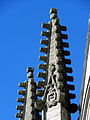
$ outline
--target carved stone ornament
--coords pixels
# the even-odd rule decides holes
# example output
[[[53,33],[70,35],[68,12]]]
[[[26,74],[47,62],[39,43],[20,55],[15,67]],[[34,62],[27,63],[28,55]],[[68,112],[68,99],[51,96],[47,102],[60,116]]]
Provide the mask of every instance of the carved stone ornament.
[[[55,89],[54,84],[52,85],[50,85],[48,89],[47,98],[47,106],[49,107],[53,106],[57,104],[57,93]]]
[[[56,83],[56,75],[54,73],[56,69],[55,66],[56,65],[52,65],[50,69],[50,77],[48,83],[47,96],[47,106],[49,107],[53,106],[57,104],[57,96]]]
[[[52,107],[52,106],[55,106],[57,104],[57,102],[65,102],[65,93],[63,93],[64,85],[63,81],[59,80],[60,78],[61,77],[61,79],[64,79],[62,78],[64,76],[62,75],[62,77],[61,76],[58,76],[58,74],[57,74],[57,67],[56,68],[54,64],[53,64],[50,66],[50,76],[48,81],[48,85],[47,85],[47,107]],[[59,74],[60,75],[60,73]],[[59,77],[59,78],[58,78]]]

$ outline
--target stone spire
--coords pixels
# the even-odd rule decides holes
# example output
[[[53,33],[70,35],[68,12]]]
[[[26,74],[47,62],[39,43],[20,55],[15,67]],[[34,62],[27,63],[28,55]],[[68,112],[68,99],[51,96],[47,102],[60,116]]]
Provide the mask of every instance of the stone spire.
[[[37,98],[36,93],[36,83],[34,82],[33,75],[34,68],[30,67],[28,67],[27,70],[27,78],[28,80],[22,83],[19,83],[19,87],[23,87],[24,89],[23,90],[19,90],[18,93],[18,94],[24,96],[22,98],[18,98],[17,101],[18,102],[22,103],[22,105],[18,105],[17,104],[16,109],[19,110],[19,113],[16,114],[16,117],[19,118],[21,119],[19,120],[40,120],[41,118],[38,111],[35,109],[34,104]]]
[[[67,84],[68,80],[69,82],[73,82],[73,77],[68,75],[73,72],[71,67],[67,67],[71,64],[71,60],[66,58],[66,57],[70,55],[70,51],[66,50],[69,46],[68,42],[63,41],[68,39],[68,37],[66,34],[62,34],[62,31],[66,31],[67,30],[65,26],[60,25],[59,20],[57,16],[57,9],[55,8],[51,8],[50,11],[50,20],[48,23],[44,23],[42,24],[42,28],[48,29],[46,31],[42,31],[41,34],[41,35],[46,37],[46,39],[42,39],[40,43],[45,45],[45,47],[40,47],[40,52],[46,53],[45,54],[44,56],[40,56],[39,59],[40,61],[44,61],[46,63],[42,64],[39,64],[39,69],[42,69],[43,71],[44,72],[39,72],[38,75],[39,78],[43,78],[42,84],[41,87],[41,91],[39,88],[39,97],[42,97],[42,99],[37,100],[36,104],[36,108],[42,110],[42,120],[48,120],[46,119],[53,120],[70,120],[70,113],[74,113],[77,109],[77,105],[73,103],[74,104],[71,104],[70,99],[74,99],[75,98],[75,94],[73,94],[69,91],[74,90],[74,85]],[[40,81],[39,82],[40,84]]]

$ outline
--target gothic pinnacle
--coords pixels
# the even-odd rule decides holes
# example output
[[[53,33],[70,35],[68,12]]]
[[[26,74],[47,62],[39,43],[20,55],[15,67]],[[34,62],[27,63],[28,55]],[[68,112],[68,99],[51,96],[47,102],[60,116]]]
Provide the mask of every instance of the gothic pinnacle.
[[[75,88],[75,86],[69,83],[72,82],[74,80],[72,76],[68,76],[69,73],[70,75],[73,71],[72,68],[67,65],[70,65],[71,64],[71,60],[66,57],[70,55],[70,53],[67,49],[69,46],[69,44],[63,40],[66,39],[67,41],[68,37],[67,34],[62,34],[64,33],[62,32],[67,30],[66,26],[62,26],[59,20],[57,13],[57,9],[55,8],[51,8],[50,11],[50,21],[42,24],[42,28],[48,29],[46,31],[42,31],[41,34],[41,36],[47,37],[45,39],[41,39],[40,44],[45,46],[41,46],[40,49],[40,53],[41,51],[42,55],[38,57],[41,62],[38,67],[40,70],[40,72],[38,74],[38,78],[42,79],[40,80],[42,81],[34,82],[33,74],[34,68],[30,67],[27,68],[27,81],[22,83],[19,83],[19,87],[23,87],[24,89],[19,90],[18,93],[18,94],[23,96],[17,99],[17,102],[21,102],[22,104],[23,105],[18,105],[17,104],[16,109],[20,111],[16,114],[17,119],[18,118],[22,118],[19,120],[53,120],[70,120],[70,113],[72,113],[76,112],[77,108],[76,104],[71,104],[71,99],[73,99],[77,96],[75,94],[71,93]],[[89,19],[89,31],[88,35],[89,37],[90,29],[90,17]],[[38,113],[42,111],[42,117],[41,114]],[[75,107],[76,109],[73,108]],[[51,112],[52,110],[52,114]]]

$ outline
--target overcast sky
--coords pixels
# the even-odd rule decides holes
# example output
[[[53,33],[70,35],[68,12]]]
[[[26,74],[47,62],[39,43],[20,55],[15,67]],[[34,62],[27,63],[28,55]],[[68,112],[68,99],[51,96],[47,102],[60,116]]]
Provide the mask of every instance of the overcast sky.
[[[18,82],[22,82],[26,80],[27,80],[26,75],[26,68],[29,66],[33,66],[35,69],[34,76],[36,81],[37,80],[38,67],[38,63],[40,63],[38,60],[38,56],[40,55],[39,50],[40,45],[39,42],[41,38],[40,34],[42,30],[41,25],[41,23],[50,21],[49,20],[49,10],[54,7],[58,9],[58,16],[60,20],[60,24],[63,25],[67,26],[67,33],[69,37],[68,41],[70,45],[69,49],[71,53],[72,54],[68,57],[72,60],[73,75],[75,79],[76,80],[72,83],[76,86],[74,93],[76,93],[77,98],[71,102],[73,102],[79,104],[80,91],[82,76],[83,69],[84,55],[86,39],[86,37],[88,29],[88,18],[90,10],[90,1],[88,0],[44,0],[46,1],[38,0],[0,0],[0,77],[1,81],[0,92],[1,99],[0,100],[0,120],[16,120],[15,116],[17,103],[16,102],[16,98],[18,97],[17,92],[19,88],[18,87]],[[78,113],[76,113],[76,114],[72,116],[72,120],[77,120]]]

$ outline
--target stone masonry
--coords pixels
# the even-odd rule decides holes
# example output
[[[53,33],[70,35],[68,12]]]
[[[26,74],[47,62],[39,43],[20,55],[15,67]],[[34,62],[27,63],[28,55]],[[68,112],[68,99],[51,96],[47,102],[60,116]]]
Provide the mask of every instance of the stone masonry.
[[[41,36],[43,36],[47,38],[40,41],[41,45],[45,45],[43,46],[45,47],[41,46],[40,51],[41,52],[45,54],[38,57],[41,62],[38,67],[44,72],[38,72],[38,76],[40,79],[40,81],[34,82],[33,73],[33,68],[31,67],[28,68],[27,73],[27,78],[28,78],[27,82],[22,83],[19,87],[24,87],[24,92],[21,92],[24,97],[18,99],[18,102],[22,102],[23,104],[16,109],[20,111],[16,115],[17,118],[20,118],[20,120],[71,120],[71,113],[75,113],[77,111],[78,107],[75,103],[71,103],[71,99],[73,99],[77,96],[70,91],[73,91],[75,88],[76,87],[69,82],[73,82],[73,80],[74,80],[72,75],[70,74],[73,72],[71,67],[69,67],[71,63],[71,60],[66,57],[70,55],[70,52],[68,50],[69,44],[65,41],[67,41],[68,37],[67,35],[62,33],[62,31],[66,31],[67,30],[66,26],[62,26],[57,15],[57,9],[55,8],[51,8],[50,11],[50,20],[48,23],[44,23],[42,24],[42,28],[44,28],[47,30],[41,32]]]

